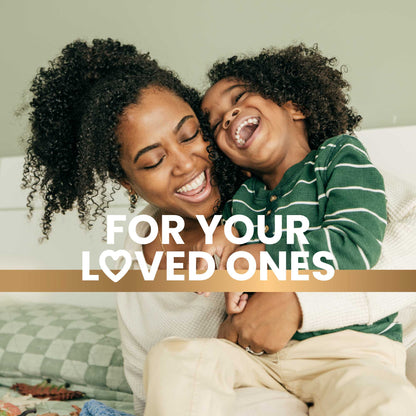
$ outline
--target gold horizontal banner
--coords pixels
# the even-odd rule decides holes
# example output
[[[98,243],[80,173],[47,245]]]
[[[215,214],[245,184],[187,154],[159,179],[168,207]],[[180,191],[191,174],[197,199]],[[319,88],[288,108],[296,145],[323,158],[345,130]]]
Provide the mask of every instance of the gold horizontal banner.
[[[0,292],[183,292],[204,291],[215,292],[234,291],[257,292],[340,292],[344,291],[353,292],[382,292],[409,291],[416,292],[416,270],[378,270],[362,271],[346,270],[336,271],[332,279],[328,281],[321,281],[316,278],[313,271],[302,271],[298,274],[286,273],[286,280],[280,280],[270,271],[264,277],[268,280],[260,280],[260,272],[256,271],[248,280],[238,281],[233,278],[225,271],[215,271],[211,277],[203,281],[190,281],[189,272],[176,270],[174,275],[167,275],[166,271],[157,271],[153,281],[145,281],[141,272],[137,270],[130,270],[116,283],[118,271],[114,271],[111,280],[102,270],[90,270],[90,278],[98,279],[94,281],[83,281],[81,270],[0,270]]]

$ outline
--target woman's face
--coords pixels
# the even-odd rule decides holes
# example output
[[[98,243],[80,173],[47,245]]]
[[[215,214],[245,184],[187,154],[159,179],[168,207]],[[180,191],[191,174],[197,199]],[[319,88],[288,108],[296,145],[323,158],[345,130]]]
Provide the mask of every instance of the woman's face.
[[[208,157],[207,144],[203,139],[200,129],[199,122],[190,106],[183,100],[166,89],[151,87],[142,92],[138,102],[127,107],[124,113],[117,132],[121,146],[121,165],[128,178],[122,184],[128,189],[132,189],[143,199],[169,213],[193,218],[197,213],[208,217],[213,214],[213,210],[219,198],[218,188],[212,186],[210,173],[211,163]]]
[[[223,79],[210,88],[203,99],[202,107],[209,115],[209,121],[214,133],[215,140],[220,148],[235,164],[259,174],[274,174],[277,168],[283,172],[289,167],[299,161],[299,153],[303,154],[300,160],[310,151],[308,144],[303,121],[305,117],[290,101],[280,106],[256,93],[248,92],[242,82],[232,79]]]

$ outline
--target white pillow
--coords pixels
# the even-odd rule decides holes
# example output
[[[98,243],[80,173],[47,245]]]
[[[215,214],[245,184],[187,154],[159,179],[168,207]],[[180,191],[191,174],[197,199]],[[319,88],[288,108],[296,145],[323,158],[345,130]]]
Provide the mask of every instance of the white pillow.
[[[382,248],[381,258],[373,269],[416,269],[416,186],[399,179],[388,172],[382,172],[385,183],[387,202],[387,210],[388,222]]]

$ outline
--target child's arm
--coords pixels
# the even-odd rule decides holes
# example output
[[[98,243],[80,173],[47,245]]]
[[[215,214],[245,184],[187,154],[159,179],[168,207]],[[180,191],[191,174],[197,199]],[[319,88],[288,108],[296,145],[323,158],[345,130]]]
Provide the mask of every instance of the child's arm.
[[[331,142],[325,151],[325,157],[321,154],[315,161],[315,169],[318,193],[318,203],[323,214],[322,223],[311,223],[308,231],[304,234],[309,244],[302,244],[296,235],[294,244],[286,244],[286,239],[282,238],[278,243],[265,247],[274,260],[278,261],[279,251],[299,251],[310,252],[307,261],[310,269],[316,268],[312,260],[314,254],[320,251],[327,251],[332,253],[335,258],[333,262],[323,260],[328,263],[332,263],[336,269],[368,269],[374,266],[379,258],[386,225],[386,203],[383,178],[379,172],[371,163],[362,144],[355,138],[347,136],[342,136]],[[275,213],[284,215],[288,212],[280,209]]]
[[[228,315],[231,315],[241,313],[244,309],[247,303],[249,295],[243,292],[224,292],[225,297],[226,311]],[[203,295],[205,297],[209,297],[211,292],[194,292],[199,295]]]
[[[228,292],[224,293],[225,297],[226,307],[226,311],[229,315],[241,313],[244,309],[247,303],[249,295],[247,293],[241,292]]]
[[[226,308],[227,314],[231,315],[241,313],[245,308],[247,304],[249,297],[249,293],[239,292],[230,292],[225,294]],[[256,261],[258,270],[259,266],[260,252],[265,250],[265,244],[250,244],[248,245],[240,246],[234,251],[243,251],[247,252],[253,256]],[[246,260],[242,258],[235,261],[234,266],[236,270],[244,270],[248,269],[248,264]]]
[[[230,255],[240,245],[232,243],[226,238],[224,230],[224,226],[218,226],[213,234],[213,240],[212,244],[205,244],[205,237],[196,243],[193,249],[195,251],[203,251],[208,253],[213,256],[217,255],[220,259],[218,270],[225,270],[227,260]],[[197,263],[197,269],[202,270],[206,268],[206,263],[203,259],[199,259]],[[235,236],[238,236],[238,231],[233,227],[232,231]]]

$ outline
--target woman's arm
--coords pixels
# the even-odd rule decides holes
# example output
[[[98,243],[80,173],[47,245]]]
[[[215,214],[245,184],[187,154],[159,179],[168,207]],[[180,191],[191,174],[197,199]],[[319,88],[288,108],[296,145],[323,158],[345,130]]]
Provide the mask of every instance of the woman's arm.
[[[416,299],[416,293],[334,293],[330,292],[320,293],[277,293],[256,293],[250,299],[245,309],[242,313],[228,317],[221,327],[218,336],[248,347],[249,346],[257,351],[264,350],[270,353],[278,351],[283,348],[297,331],[306,332],[337,328],[357,324],[369,324],[415,303]]]
[[[319,293],[305,292],[299,292],[297,295],[302,311],[302,325],[299,329],[300,332],[307,332],[338,328],[358,324],[368,325],[415,303],[416,301],[416,293],[412,292],[396,292],[392,293],[388,292],[326,292]]]
[[[286,346],[295,333],[302,324],[302,315],[299,302],[295,293],[291,292],[267,292],[265,293],[254,293],[250,298],[243,312],[233,315],[229,315],[219,329],[218,337],[227,339],[232,342],[237,343],[243,347],[249,346],[254,351],[264,351],[268,353],[273,353],[279,351]]]
[[[117,297],[117,310],[119,327],[124,364],[124,372],[128,383],[133,393],[134,407],[135,414],[140,416],[144,414],[145,404],[145,395],[143,387],[143,370],[146,354],[145,350],[138,344],[137,340],[132,334],[129,328],[131,324],[129,316],[132,316],[125,313],[125,308],[126,304],[123,298],[124,293],[119,293]],[[138,327],[138,321],[135,326]]]

